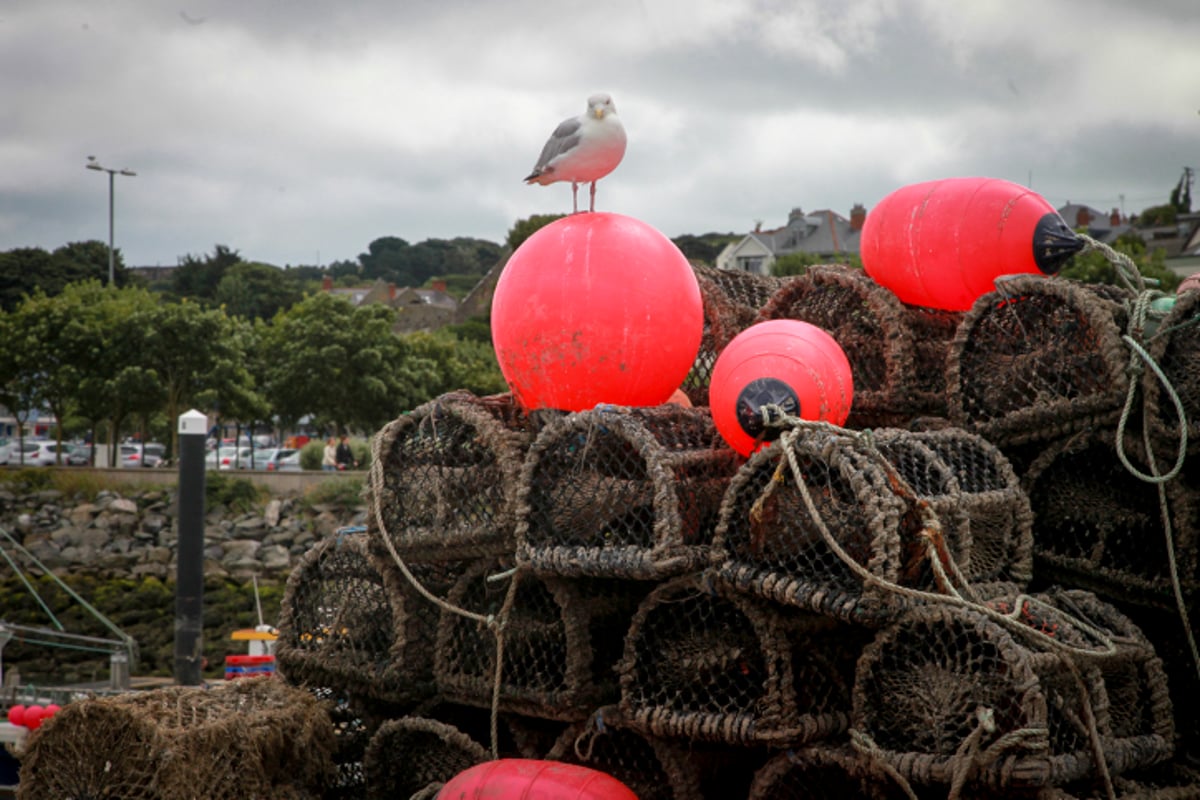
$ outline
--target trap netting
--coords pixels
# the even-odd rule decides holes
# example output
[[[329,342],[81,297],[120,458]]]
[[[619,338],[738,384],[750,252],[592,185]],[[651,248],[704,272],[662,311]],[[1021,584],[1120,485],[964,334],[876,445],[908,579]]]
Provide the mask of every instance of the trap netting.
[[[852,369],[854,386],[853,404],[847,426],[852,428],[894,426],[904,427],[915,416],[945,416],[945,362],[948,346],[963,314],[905,305],[889,290],[877,284],[862,270],[839,265],[810,266],[805,274],[780,287],[761,311],[759,320],[792,319],[808,322],[829,332],[845,352]]]
[[[428,696],[434,692],[430,651],[433,617],[419,605],[425,601],[395,588],[402,582],[393,580],[393,591],[389,591],[379,564],[370,556],[367,534],[338,535],[322,540],[305,555],[289,577],[281,604],[276,656],[279,672],[291,683],[304,686],[330,688],[338,697],[406,704]]]
[[[713,550],[718,579],[742,591],[781,603],[828,614],[857,624],[878,625],[895,616],[910,600],[909,590],[944,591],[946,581],[970,561],[970,546],[969,527],[957,511],[960,493],[947,464],[913,435],[893,431],[877,444],[872,438],[823,425],[791,420],[791,428],[773,445],[753,455],[734,477],[726,494]],[[947,527],[936,518],[935,506],[953,512],[952,525]]]
[[[959,428],[949,427],[938,430],[909,433],[912,439],[931,449],[953,475],[959,491],[957,503],[969,522],[970,557],[959,566],[965,578],[974,584],[1002,581],[1025,583],[1031,580],[1033,572],[1033,514],[1030,502],[1011,463],[997,447],[982,437]]]
[[[492,758],[486,748],[471,737],[450,724],[418,716],[408,716],[385,722],[373,736],[367,748],[363,763],[368,800],[404,800],[433,797],[432,792],[462,771]]]
[[[712,584],[703,573],[682,576],[658,586],[641,605],[626,635],[624,655],[620,663],[620,715],[630,727],[650,735],[735,744],[796,744],[827,738],[847,730],[852,670],[863,640],[863,633],[823,616],[775,606]]]
[[[736,335],[753,323],[761,306],[768,300],[774,290],[787,279],[760,276],[747,272],[717,269],[700,265],[693,265],[702,300],[704,327],[696,361],[681,387],[694,406],[707,406],[712,369],[719,354]]]
[[[1129,624],[1112,609],[1099,610],[1099,601],[1074,595],[1064,605],[1089,612],[1087,621],[1060,607],[1055,597],[1012,596],[991,600],[985,608],[943,604],[916,607],[878,634],[858,663],[853,696],[853,725],[873,754],[913,784],[987,787],[1010,790],[1062,785],[1163,762],[1172,755],[1171,725],[1161,670],[1148,667],[1157,660],[1145,641],[1129,636]],[[1125,702],[1136,697],[1139,710],[1113,710],[1113,697]],[[1115,630],[1095,624],[1113,620]]]
[[[748,794],[749,800],[883,800],[912,800],[900,784],[876,761],[846,745],[831,745],[822,743],[778,753],[756,772]]]
[[[626,726],[615,709],[605,708],[597,711],[589,720],[571,725],[562,734],[546,758],[585,766],[611,775],[629,787],[640,800],[693,800],[704,797],[739,797],[745,795],[745,785],[738,786],[740,775],[737,760],[746,761],[746,754],[696,742],[683,742],[643,734]]]
[[[567,721],[582,719],[598,706],[615,701],[616,687],[612,667],[620,656],[621,642],[643,590],[640,585],[597,579],[566,579],[536,575],[526,570],[507,570],[492,560],[481,560],[472,565],[456,583],[446,599],[452,608],[468,611],[473,617],[443,609],[438,628],[435,655],[435,672],[439,693],[450,701],[491,708],[497,691],[496,668],[499,632],[502,654],[497,706],[504,711]]]
[[[1177,578],[1185,595],[1195,597],[1200,580],[1200,472],[1193,458],[1185,461],[1181,475],[1165,484],[1167,517],[1164,521],[1158,487],[1132,474],[1118,456],[1116,431],[1106,429],[1083,432],[1048,444],[1032,462],[1024,478],[1036,520],[1034,548],[1039,578],[1095,591],[1132,602],[1175,608],[1173,581]],[[1128,436],[1121,440],[1128,463],[1143,473],[1149,471],[1141,445]],[[1167,544],[1167,522],[1173,542],[1175,573]]]
[[[50,798],[120,798],[124,800],[190,800],[194,798],[256,797],[273,800],[318,800],[333,778],[334,733],[328,716],[312,695],[269,677],[240,680],[202,688],[173,687],[69,703],[29,738],[22,761],[17,797],[23,800],[46,800]]]
[[[389,538],[379,546],[385,550],[388,543],[406,558],[441,560],[511,552],[513,547],[514,506],[521,464],[531,437],[528,418],[519,410],[510,394],[478,398],[465,391],[442,395],[391,422],[376,435],[369,485],[369,531],[375,536]]]
[[[958,326],[947,357],[947,401],[949,417],[954,423],[984,436],[1002,449],[1025,442],[1051,439],[1089,427],[1115,423],[1127,398],[1129,353],[1121,338],[1128,321],[1127,303],[1133,301],[1134,293],[1116,287],[1031,276],[1019,276],[997,282],[997,290],[979,297]]]
[[[1186,291],[1176,296],[1174,306],[1157,325],[1145,343],[1150,356],[1162,371],[1166,379],[1165,383],[1149,368],[1142,373],[1142,385],[1148,424],[1156,439],[1170,446],[1177,445],[1181,433],[1186,431],[1192,453],[1200,449],[1200,291]],[[1171,394],[1178,398],[1184,414],[1182,421]]]
[[[707,410],[669,404],[650,408],[612,408],[580,412],[552,421],[541,431],[529,451],[523,472],[518,502],[517,559],[540,574],[656,579],[696,569],[707,562],[723,494],[741,459],[721,441]]]

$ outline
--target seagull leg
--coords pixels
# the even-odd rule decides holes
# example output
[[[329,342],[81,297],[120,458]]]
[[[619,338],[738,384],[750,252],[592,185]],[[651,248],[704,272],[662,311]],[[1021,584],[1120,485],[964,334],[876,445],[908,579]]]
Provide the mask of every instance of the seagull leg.
[[[573,181],[572,183],[573,197],[573,213],[578,213],[578,209],[577,194],[578,183]]]
[[[595,211],[594,204],[595,206],[596,186],[597,181],[592,181],[590,185],[590,200],[589,211],[593,212]]]

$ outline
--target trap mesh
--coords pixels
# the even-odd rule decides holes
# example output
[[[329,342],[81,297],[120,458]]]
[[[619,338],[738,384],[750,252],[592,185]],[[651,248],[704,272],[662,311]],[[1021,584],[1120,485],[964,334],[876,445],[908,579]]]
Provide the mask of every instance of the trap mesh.
[[[615,700],[615,681],[611,669],[620,654],[621,641],[640,596],[639,589],[623,582],[594,579],[567,580],[518,571],[503,580],[488,580],[502,570],[493,561],[481,560],[468,569],[451,590],[448,600],[452,606],[490,618],[498,617],[505,609],[508,592],[515,591],[503,627],[503,658],[498,707],[504,711],[567,721],[582,719],[599,705]],[[491,707],[495,690],[497,640],[492,628],[458,613],[442,611],[435,654],[435,671],[438,687],[444,697],[454,702]]]
[[[367,800],[403,800],[428,795],[423,793],[447,782],[460,772],[490,759],[489,751],[470,736],[453,726],[437,720],[414,716],[408,716],[384,723],[370,740],[364,759],[364,771],[368,788]]]
[[[1150,355],[1162,370],[1171,388],[1179,397],[1187,419],[1183,421],[1193,453],[1200,444],[1200,292],[1190,291],[1176,296],[1173,308],[1159,324],[1146,344]],[[1156,438],[1169,445],[1176,445],[1181,432],[1181,421],[1164,385],[1150,369],[1143,373],[1142,384],[1149,427]]]
[[[646,734],[739,744],[794,744],[826,738],[846,730],[852,668],[860,643],[860,634],[828,618],[794,609],[782,609],[710,584],[702,575],[695,574],[673,579],[655,589],[641,605],[629,629],[619,670],[621,689],[620,712],[628,725]]]
[[[735,336],[754,322],[759,309],[769,298],[772,292],[787,279],[760,276],[740,271],[722,270],[700,265],[693,265],[702,300],[704,326],[697,358],[681,387],[694,406],[707,406],[712,369],[719,354]]]
[[[1052,442],[1034,459],[1024,478],[1035,517],[1034,551],[1039,579],[1080,587],[1133,602],[1174,607],[1172,578],[1157,487],[1130,474],[1117,455],[1115,430],[1095,430]],[[1200,577],[1200,490],[1200,474],[1194,459],[1187,461],[1182,475],[1166,484],[1166,491],[1178,574],[1184,593],[1194,597]],[[1148,472],[1139,444],[1127,436],[1126,456],[1136,468]]]
[[[408,616],[394,606],[379,569],[369,556],[366,533],[325,538],[307,553],[290,575],[282,598],[276,656],[279,671],[290,683],[311,687],[328,687],[345,696],[403,703],[429,695],[433,688],[426,654],[409,639],[417,626],[408,626]]]
[[[793,319],[808,322],[829,332],[842,348],[852,368],[855,398],[847,424],[848,428],[902,426],[917,415],[945,416],[945,361],[948,345],[963,314],[904,305],[891,291],[880,286],[861,270],[839,265],[811,266],[804,275],[781,286],[763,307],[759,319]]]
[[[1097,776],[1096,748],[1100,748],[1108,771],[1113,774],[1163,761],[1170,756],[1169,718],[1163,715],[1164,685],[1154,686],[1153,651],[1140,640],[1119,640],[1106,630],[1107,643],[1118,642],[1111,655],[1103,649],[1106,642],[1047,597],[1038,602],[1014,597],[990,601],[989,607],[1016,620],[1005,625],[973,608],[944,605],[916,607],[876,636],[859,661],[853,695],[853,724],[872,741],[875,753],[908,780],[919,784],[950,784],[966,775],[969,782],[1000,789],[1061,785]],[[1113,711],[1105,676],[1115,679],[1120,699],[1136,696],[1150,707],[1141,712]],[[1070,601],[1093,613],[1092,622],[1116,613],[1074,595]],[[1045,646],[1021,631],[1035,631],[1074,651]]]
[[[980,297],[962,319],[947,355],[947,401],[949,418],[960,426],[981,434],[1001,448],[1030,441],[1055,438],[1091,426],[1116,423],[1130,383],[1126,371],[1129,355],[1120,337],[1129,318],[1124,303],[1132,299],[1132,293],[1114,287],[1033,276],[1018,276],[999,282],[997,290]]]
[[[510,394],[478,398],[466,392],[454,392],[430,401],[388,424],[377,435],[376,449],[379,461],[372,470],[369,491],[370,505],[380,516],[368,516],[372,535],[385,536],[403,556],[430,560],[462,558],[513,551],[514,504],[523,454],[531,439],[528,418],[519,411]]]
[[[738,455],[722,443],[707,410],[669,404],[652,408],[593,410],[556,419],[542,430],[528,453],[518,501],[517,560],[544,574],[654,579],[692,570],[706,563],[724,491],[740,462]]]
[[[803,748],[779,753],[756,772],[749,794],[749,800],[900,800],[910,800],[908,796],[898,784],[878,763],[846,746],[832,746],[825,744],[816,744]]]
[[[28,740],[17,795],[21,800],[46,800],[50,798],[120,798],[124,800],[181,800],[195,798],[259,797],[268,800],[317,799],[333,778],[334,733],[327,714],[311,694],[269,677],[240,680],[203,688],[173,687],[74,702],[64,707]]]
[[[916,586],[929,577],[925,548],[914,538],[920,525],[907,500],[901,497],[882,457],[854,436],[813,428],[783,438],[753,455],[734,477],[725,496],[714,545],[714,556],[718,578],[739,590],[775,601],[835,616],[851,622],[877,625],[895,615],[904,601],[900,596],[865,582],[848,562],[891,584]],[[786,456],[788,448],[796,458],[815,512],[809,510]],[[829,544],[826,535],[843,551],[841,555]]]

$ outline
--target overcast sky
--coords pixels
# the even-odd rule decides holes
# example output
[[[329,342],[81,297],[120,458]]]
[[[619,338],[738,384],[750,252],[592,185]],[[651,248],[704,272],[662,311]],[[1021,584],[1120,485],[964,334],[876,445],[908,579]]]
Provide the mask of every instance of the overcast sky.
[[[226,244],[245,258],[283,266],[353,259],[374,239],[472,236],[500,242],[517,218],[571,211],[570,185],[530,186],[521,183],[557,122],[582,112],[591,93],[610,91],[630,139],[624,162],[599,184],[597,208],[642,219],[669,236],[780,226],[791,208],[849,210],[855,202],[871,207],[899,185],[944,177],[982,175],[1028,184],[1057,207],[1069,201],[1131,213],[1165,202],[1185,166],[1200,167],[1200,6],[1193,0],[521,0],[177,0],[0,0],[0,250],[108,238],[108,176],[84,168],[88,156],[138,176],[116,178],[116,243],[128,265],[168,265]]]

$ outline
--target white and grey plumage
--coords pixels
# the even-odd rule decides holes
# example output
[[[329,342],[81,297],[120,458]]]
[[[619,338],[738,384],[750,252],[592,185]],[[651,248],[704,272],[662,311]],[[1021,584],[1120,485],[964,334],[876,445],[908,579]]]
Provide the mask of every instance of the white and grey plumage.
[[[596,181],[613,171],[623,158],[626,146],[626,135],[611,98],[608,94],[595,94],[588,99],[588,107],[585,114],[562,121],[546,143],[535,166],[524,182],[545,185],[560,181],[571,181],[573,193],[573,210],[578,213],[577,190],[579,183],[590,183],[590,212],[595,210]]]

